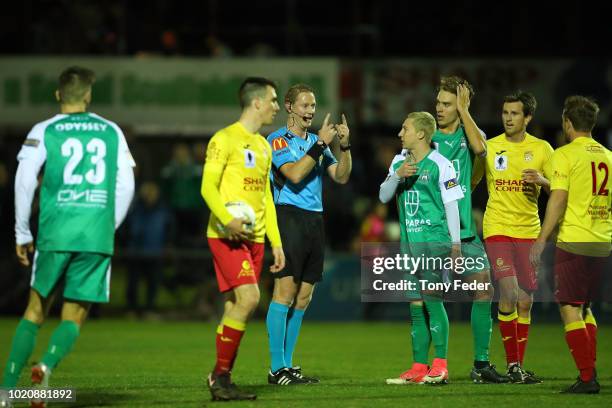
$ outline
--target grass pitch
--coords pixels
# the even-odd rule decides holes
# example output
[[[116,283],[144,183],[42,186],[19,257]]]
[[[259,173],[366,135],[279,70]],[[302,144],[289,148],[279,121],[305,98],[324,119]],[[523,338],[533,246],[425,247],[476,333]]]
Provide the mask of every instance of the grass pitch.
[[[469,373],[472,363],[472,337],[468,323],[451,323],[449,358],[450,384],[446,386],[391,386],[384,383],[384,379],[396,376],[408,367],[411,360],[409,341],[410,327],[408,323],[321,323],[305,320],[294,361],[303,366],[305,374],[319,376],[322,384],[291,387],[267,386],[268,355],[265,325],[259,321],[250,323],[242,344],[233,377],[239,385],[258,394],[257,401],[230,403],[246,407],[411,407],[554,407],[612,407],[612,326],[602,326],[599,330],[598,372],[602,390],[599,395],[560,395],[557,391],[573,382],[577,373],[564,340],[561,324],[536,324],[532,326],[526,358],[526,368],[533,370],[545,380],[540,385],[475,385],[470,382]],[[51,376],[51,387],[75,387],[77,403],[54,403],[49,406],[84,407],[193,407],[227,405],[211,402],[203,379],[214,364],[215,345],[214,340],[215,324],[195,322],[160,322],[150,323],[119,320],[87,321],[74,350]],[[3,369],[17,319],[1,319],[0,324],[0,363]],[[33,359],[40,358],[57,320],[49,320],[41,330]],[[495,326],[492,341],[492,362],[504,367],[503,349]],[[21,386],[27,386],[29,370],[24,370]]]

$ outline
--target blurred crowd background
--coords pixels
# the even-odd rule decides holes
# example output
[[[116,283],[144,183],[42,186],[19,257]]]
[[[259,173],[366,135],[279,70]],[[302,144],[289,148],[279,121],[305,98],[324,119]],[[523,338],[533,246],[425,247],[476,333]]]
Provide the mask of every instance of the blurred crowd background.
[[[501,108],[503,96],[519,88],[534,92],[540,105],[528,131],[558,147],[565,142],[559,128],[563,97],[576,92],[594,97],[603,109],[594,136],[608,146],[612,146],[612,61],[608,41],[612,33],[607,17],[580,1],[562,5],[517,4],[510,8],[500,7],[494,16],[479,3],[364,1],[333,2],[289,0],[239,4],[214,0],[191,2],[156,0],[144,3],[123,0],[95,1],[41,1],[23,0],[0,18],[0,313],[20,313],[24,308],[30,271],[18,266],[14,256],[13,179],[17,164],[16,155],[30,126],[56,113],[52,83],[64,66],[78,62],[98,72],[91,110],[120,123],[136,160],[137,192],[127,220],[118,232],[111,303],[93,313],[124,314],[137,318],[191,317],[214,318],[219,300],[204,232],[209,212],[199,192],[207,142],[214,132],[238,118],[237,83],[252,72],[279,80],[281,98],[288,86],[298,80],[314,85],[319,101],[318,121],[328,111],[347,114],[351,131],[354,167],[350,182],[345,187],[325,182],[324,201],[328,253],[326,280],[316,292],[309,314],[321,318],[340,316],[375,318],[396,316],[387,306],[359,305],[359,255],[361,242],[397,241],[399,232],[395,207],[378,203],[378,188],[401,144],[396,136],[405,114],[416,109],[433,111],[436,82],[441,74],[460,74],[472,82],[476,90],[472,111],[479,126],[491,137],[501,134]],[[474,193],[474,214],[481,223],[487,195],[483,182]],[[157,95],[150,90],[169,77],[174,80]],[[210,95],[184,96],[192,84]],[[222,73],[214,69],[228,70],[231,80],[223,82]],[[270,275],[264,274],[262,286],[270,288]],[[281,126],[285,117],[281,110],[276,125]],[[35,231],[37,210],[35,205],[32,224]],[[286,65],[292,74],[278,74]],[[182,99],[193,98],[189,104],[181,105]]]

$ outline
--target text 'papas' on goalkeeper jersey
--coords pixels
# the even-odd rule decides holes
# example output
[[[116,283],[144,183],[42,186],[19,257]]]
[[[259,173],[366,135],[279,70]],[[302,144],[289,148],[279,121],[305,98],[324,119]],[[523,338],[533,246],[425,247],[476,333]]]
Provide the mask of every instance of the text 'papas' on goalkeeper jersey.
[[[549,143],[526,133],[523,141],[516,143],[509,141],[504,133],[487,141],[487,156],[485,160],[485,172],[489,197],[487,202],[483,224],[484,238],[496,235],[500,235],[524,239],[537,238],[541,225],[538,213],[538,199],[542,187],[522,181],[522,171],[526,169],[534,169],[541,173],[550,180],[547,164],[553,154],[553,150]]]
[[[211,210],[211,214],[207,229],[207,236],[211,238],[221,238],[225,236],[217,229],[217,221],[225,225],[234,218],[225,207],[226,202],[241,201],[251,206],[256,216],[253,242],[264,243],[266,233],[273,247],[281,246],[272,194],[270,188],[269,176],[271,165],[271,149],[265,138],[257,133],[250,133],[239,121],[229,126],[217,132],[209,141],[203,173],[202,194]],[[218,189],[219,197],[212,192],[214,185]]]
[[[396,191],[398,211],[400,222],[401,242],[421,243],[425,242],[444,243],[451,241],[446,218],[445,204],[463,198],[463,194],[452,165],[448,160],[435,150],[431,150],[427,156],[416,164],[417,168],[417,174],[401,180]],[[404,151],[395,157],[389,169],[389,174],[395,173],[404,162],[406,152]]]
[[[570,143],[555,150],[551,160],[551,190],[566,190],[568,194],[567,208],[559,226],[557,245],[566,251],[590,256],[608,256],[611,248],[610,244],[612,237],[612,173],[612,153],[593,138],[579,137]],[[575,243],[602,243],[602,245],[584,245]],[[583,253],[584,248],[590,253]]]
[[[450,134],[443,133],[438,128],[434,133],[432,140],[438,152],[452,163],[459,183],[465,197],[458,202],[461,225],[461,239],[471,238],[477,235],[476,228],[473,220],[472,211],[471,182],[474,159],[474,155],[469,145],[463,126],[459,126],[455,132]]]
[[[90,252],[108,254],[113,253],[115,227],[120,223],[129,205],[133,191],[133,180],[132,169],[135,165],[122,132],[116,124],[93,113],[60,114],[34,126],[28,135],[18,155],[19,166],[16,178],[16,243],[28,241],[30,208],[36,184],[35,178],[44,163],[45,167],[40,194],[40,210],[37,249],[47,251]],[[119,187],[126,183],[123,178],[130,178],[131,191],[122,199]]]

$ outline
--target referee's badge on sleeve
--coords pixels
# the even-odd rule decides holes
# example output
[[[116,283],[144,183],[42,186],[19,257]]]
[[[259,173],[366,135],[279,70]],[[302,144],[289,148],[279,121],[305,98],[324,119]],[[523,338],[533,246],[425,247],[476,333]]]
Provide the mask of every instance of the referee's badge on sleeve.
[[[244,151],[245,163],[245,168],[254,168],[256,164],[255,155],[253,151],[249,149],[245,149]]]

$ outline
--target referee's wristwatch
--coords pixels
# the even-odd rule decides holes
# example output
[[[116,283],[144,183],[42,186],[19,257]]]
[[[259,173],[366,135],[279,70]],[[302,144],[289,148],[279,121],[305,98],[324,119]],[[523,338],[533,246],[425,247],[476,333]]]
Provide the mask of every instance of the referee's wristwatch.
[[[344,146],[340,145],[340,150],[344,152],[345,151],[349,151],[351,148],[351,144],[349,143],[348,145]]]

